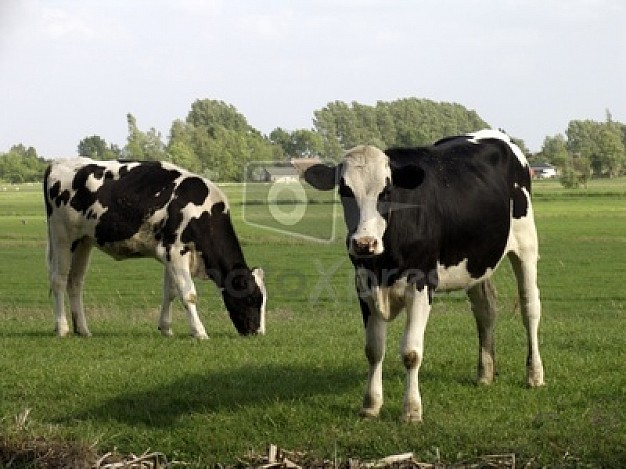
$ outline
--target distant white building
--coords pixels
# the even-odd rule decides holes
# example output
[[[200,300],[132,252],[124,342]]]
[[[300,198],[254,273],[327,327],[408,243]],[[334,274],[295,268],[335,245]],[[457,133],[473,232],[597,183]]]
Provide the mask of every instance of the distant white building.
[[[265,169],[264,175],[263,179],[267,182],[278,183],[287,183],[298,182],[299,178],[299,173],[294,167],[290,166],[288,167],[269,167]]]
[[[547,163],[537,163],[530,165],[531,173],[532,177],[536,179],[546,179],[553,178],[559,175],[556,167]]]

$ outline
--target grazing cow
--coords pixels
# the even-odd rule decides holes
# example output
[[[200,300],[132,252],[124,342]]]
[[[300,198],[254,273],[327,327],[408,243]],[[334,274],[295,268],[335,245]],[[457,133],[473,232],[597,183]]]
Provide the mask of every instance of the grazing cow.
[[[262,270],[248,268],[230,219],[227,200],[219,188],[209,181],[165,162],[96,161],[86,158],[76,158],[52,163],[45,172],[44,195],[47,213],[49,278],[54,301],[56,332],[60,337],[68,334],[68,326],[64,309],[64,293],[68,293],[75,334],[90,336],[83,308],[82,291],[91,249],[94,245],[117,260],[135,257],[154,257],[165,265],[163,299],[158,327],[165,336],[172,336],[171,303],[176,296],[180,297],[188,315],[192,336],[206,339],[206,331],[197,314],[196,305],[197,298],[192,276],[211,278],[220,289],[232,322],[241,335],[264,333],[266,296]]]
[[[418,384],[418,372],[423,357],[425,329],[435,291],[466,289],[477,324],[479,340],[478,383],[487,384],[493,380],[495,372],[494,344],[495,296],[490,277],[504,256],[508,253],[517,280],[523,320],[528,339],[527,385],[540,386],[544,381],[538,341],[540,302],[537,278],[538,243],[530,197],[530,179],[528,163],[519,148],[503,132],[484,130],[468,135],[443,139],[428,147],[391,149],[384,152],[372,146],[359,146],[349,150],[337,166],[314,165],[305,172],[305,179],[319,190],[329,190],[338,185],[348,231],[347,244],[349,256],[355,268],[355,281],[366,330],[365,354],[369,363],[369,374],[361,415],[369,417],[377,416],[383,403],[382,372],[386,335],[386,322],[395,318],[404,307],[408,313],[400,351],[407,375],[402,417],[408,421],[421,421],[422,407]]]

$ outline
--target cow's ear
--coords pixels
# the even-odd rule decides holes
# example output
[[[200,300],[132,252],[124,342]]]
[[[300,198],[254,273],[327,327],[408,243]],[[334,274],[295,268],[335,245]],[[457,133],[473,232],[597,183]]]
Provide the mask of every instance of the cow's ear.
[[[305,170],[304,175],[305,180],[313,187],[319,190],[325,191],[333,189],[337,184],[339,174],[341,165],[333,166],[329,166],[322,164],[315,164]]]
[[[414,164],[408,163],[410,164],[397,165],[391,164],[392,180],[392,186],[407,189],[414,189],[420,185],[423,182],[425,174],[422,168]]]

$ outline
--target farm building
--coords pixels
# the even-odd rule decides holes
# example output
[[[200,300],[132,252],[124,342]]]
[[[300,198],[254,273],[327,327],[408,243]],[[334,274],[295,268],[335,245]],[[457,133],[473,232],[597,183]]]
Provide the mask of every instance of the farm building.
[[[557,176],[558,172],[556,167],[547,163],[538,163],[536,164],[531,164],[530,166],[532,177],[536,179],[544,179],[553,178]]]
[[[263,180],[267,182],[278,183],[286,183],[297,182],[299,179],[299,173],[294,167],[290,166],[286,166],[284,167],[269,167],[264,169],[263,176]]]

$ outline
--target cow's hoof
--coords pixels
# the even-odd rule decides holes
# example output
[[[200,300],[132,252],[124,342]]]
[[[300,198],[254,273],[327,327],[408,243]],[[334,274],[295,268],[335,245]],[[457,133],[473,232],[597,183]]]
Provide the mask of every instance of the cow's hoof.
[[[378,417],[380,410],[381,409],[367,408],[362,408],[359,412],[359,417],[367,419],[374,419]]]
[[[171,328],[164,328],[160,327],[158,328],[162,335],[166,337],[173,337],[173,332]]]
[[[193,338],[201,340],[206,340],[209,338],[205,331],[202,333],[193,333],[192,336]]]
[[[535,377],[529,376],[527,379],[527,386],[531,388],[536,388],[540,387],[545,386],[545,381],[544,383],[543,377]]]
[[[420,423],[422,422],[422,418],[421,413],[415,412],[407,412],[409,413],[405,413],[402,417],[401,420],[406,423]]]
[[[493,379],[492,377],[488,377],[484,376],[482,377],[478,377],[477,381],[477,385],[480,386],[487,386],[492,384],[493,383]]]
[[[57,336],[61,338],[68,337],[69,335],[69,328],[55,328],[55,332]]]
[[[536,370],[529,369],[527,375],[527,379],[526,381],[528,386],[532,388],[544,386],[545,384],[543,374],[543,370],[544,369],[540,368]]]
[[[81,332],[77,332],[76,334],[81,337],[86,338],[90,337],[93,335],[88,331],[85,331]]]

